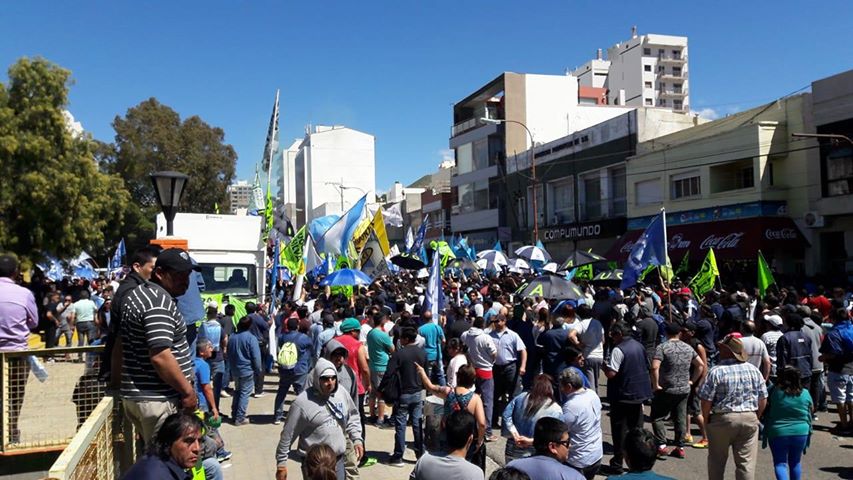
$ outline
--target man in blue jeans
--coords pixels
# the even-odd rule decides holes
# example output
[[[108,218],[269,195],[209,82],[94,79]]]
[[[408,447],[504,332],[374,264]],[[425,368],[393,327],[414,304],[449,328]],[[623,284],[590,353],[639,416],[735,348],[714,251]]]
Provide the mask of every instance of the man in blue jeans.
[[[235,387],[231,416],[235,426],[240,426],[250,423],[246,416],[249,398],[254,389],[255,383],[254,379],[257,372],[262,372],[261,354],[258,340],[249,330],[252,324],[252,320],[249,316],[245,316],[238,322],[237,333],[229,338],[227,349],[227,362],[232,377],[235,381]]]
[[[426,354],[423,348],[416,345],[417,331],[413,328],[408,327],[403,329],[400,335],[401,349],[393,353],[390,359],[384,376],[385,382],[393,380],[395,376],[399,374],[400,395],[394,405],[395,445],[393,454],[388,461],[390,466],[403,467],[403,455],[405,451],[405,430],[408,418],[411,418],[414,440],[415,457],[420,458],[424,451],[423,444],[422,416],[423,404],[422,391],[423,385],[415,364],[425,367],[426,363]]]
[[[284,419],[284,401],[291,385],[297,395],[302,392],[306,374],[308,373],[312,363],[314,346],[311,338],[305,334],[298,331],[299,318],[289,318],[286,320],[287,332],[278,337],[278,353],[276,361],[279,375],[279,383],[274,405],[274,424],[281,424]]]

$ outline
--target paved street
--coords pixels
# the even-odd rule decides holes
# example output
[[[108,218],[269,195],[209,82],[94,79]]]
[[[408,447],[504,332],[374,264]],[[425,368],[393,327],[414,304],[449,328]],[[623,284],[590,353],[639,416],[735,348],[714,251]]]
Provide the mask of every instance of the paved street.
[[[252,398],[249,405],[250,418],[253,424],[239,428],[224,423],[221,431],[229,449],[234,453],[233,459],[225,464],[225,478],[229,480],[255,479],[262,480],[274,478],[275,465],[274,454],[282,427],[271,424],[276,378],[273,374],[266,379],[266,395],[260,399]],[[821,414],[811,441],[811,445],[803,461],[803,479],[853,479],[853,438],[840,438],[831,436],[827,431],[836,415],[831,412]],[[380,463],[362,470],[362,478],[373,480],[398,479],[407,478],[414,464],[414,453],[409,449],[404,459],[408,464],[402,468],[389,467],[383,464],[393,447],[394,430],[383,430],[368,426],[367,438],[368,454],[378,459]],[[658,462],[655,469],[658,473],[681,479],[706,478],[707,451],[688,448],[686,460],[670,458]],[[756,475],[756,479],[774,479],[770,449],[760,449]],[[503,462],[504,439],[489,445],[487,471],[488,475]],[[605,450],[611,445],[609,419],[604,411],[603,423]],[[289,479],[301,479],[299,463],[289,460]],[[727,478],[734,478],[733,460],[729,459]],[[230,412],[230,398],[222,401],[222,412]],[[407,429],[408,439],[411,440],[411,429]],[[611,457],[606,453],[604,463]]]

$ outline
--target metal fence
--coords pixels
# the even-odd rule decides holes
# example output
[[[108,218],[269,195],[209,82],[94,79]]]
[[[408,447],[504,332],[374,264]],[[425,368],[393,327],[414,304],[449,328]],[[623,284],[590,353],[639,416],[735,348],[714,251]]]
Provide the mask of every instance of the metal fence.
[[[66,447],[105,395],[105,384],[98,381],[99,361],[103,346],[60,348],[0,353],[0,455],[10,455],[43,451],[60,450]]]
[[[67,447],[49,470],[48,478],[52,480],[113,480],[116,476],[117,453],[118,449],[114,431],[116,424],[116,406],[112,397],[104,397],[92,412]]]

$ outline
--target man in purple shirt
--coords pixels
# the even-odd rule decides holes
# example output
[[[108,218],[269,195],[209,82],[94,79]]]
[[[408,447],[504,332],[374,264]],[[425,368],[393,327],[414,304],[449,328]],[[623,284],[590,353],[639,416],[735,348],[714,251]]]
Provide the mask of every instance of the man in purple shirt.
[[[15,283],[14,279],[18,274],[18,263],[16,257],[8,255],[0,255],[0,351],[22,351],[28,349],[28,338],[31,330],[38,326],[38,314],[34,296],[31,291]],[[29,366],[26,356],[8,358],[9,372],[9,411],[10,443],[19,443],[20,433],[18,429],[18,420],[24,397],[26,383],[29,373]],[[2,378],[0,378],[0,391],[2,388]]]

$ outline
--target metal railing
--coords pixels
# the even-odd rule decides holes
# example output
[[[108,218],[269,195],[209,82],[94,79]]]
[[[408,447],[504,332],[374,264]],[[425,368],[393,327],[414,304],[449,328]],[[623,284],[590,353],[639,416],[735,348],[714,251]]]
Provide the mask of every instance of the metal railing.
[[[113,397],[104,397],[95,408],[69,444],[49,470],[48,478],[52,480],[112,480],[116,478],[118,457],[114,432],[116,406]]]
[[[0,454],[7,455],[44,451],[62,450],[72,439],[105,395],[105,384],[97,380],[102,345],[84,347],[31,350],[16,352],[0,352]]]

